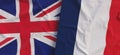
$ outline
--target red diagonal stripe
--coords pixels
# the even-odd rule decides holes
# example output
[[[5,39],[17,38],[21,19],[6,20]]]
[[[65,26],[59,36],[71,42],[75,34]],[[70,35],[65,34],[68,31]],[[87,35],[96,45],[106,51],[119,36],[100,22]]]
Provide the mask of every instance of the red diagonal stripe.
[[[4,19],[6,18],[0,15],[0,19]]]
[[[13,37],[9,37],[11,38],[6,38],[6,39],[0,42],[0,46],[1,46],[9,41],[13,39]]]
[[[47,14],[59,7],[61,6],[61,2],[58,3],[52,7],[45,11],[44,11],[37,16],[38,17],[42,17]]]
[[[51,40],[56,42],[57,39],[55,37],[49,36],[44,36],[47,38]]]

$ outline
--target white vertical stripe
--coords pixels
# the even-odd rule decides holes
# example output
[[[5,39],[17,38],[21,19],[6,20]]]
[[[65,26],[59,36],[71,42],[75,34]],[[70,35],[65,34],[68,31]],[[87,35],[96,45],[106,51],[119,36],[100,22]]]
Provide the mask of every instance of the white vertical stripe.
[[[32,21],[32,19],[36,19],[35,18],[33,14],[33,4],[32,0],[30,0],[29,3],[30,9],[29,9],[30,21]]]
[[[35,50],[34,43],[34,39],[30,33],[30,38],[31,50],[31,55],[35,55]],[[33,8],[33,5],[32,0],[29,0],[29,7],[30,5],[29,11],[30,19],[34,18],[33,17],[33,10],[32,12]]]
[[[20,55],[20,52],[21,44],[20,33],[18,38],[17,36],[17,54],[15,55]]]
[[[34,44],[35,46],[34,42],[34,38],[32,37],[30,37],[30,41],[31,47],[31,55],[35,55],[35,47]],[[31,36],[32,36],[32,35],[31,34]]]
[[[78,27],[77,31],[76,40],[74,48],[74,55],[103,55],[104,50],[106,43],[106,36],[107,26],[109,19],[109,15],[111,0],[82,0],[81,3],[80,15],[79,16]]]
[[[19,0],[16,0],[16,17],[20,18],[19,17],[19,15],[20,9]]]
[[[20,1],[18,0],[16,0],[16,16],[18,19],[20,23],[19,13],[20,11]],[[20,50],[21,44],[20,35],[20,33],[18,38],[17,36],[17,54],[15,55],[20,55]]]

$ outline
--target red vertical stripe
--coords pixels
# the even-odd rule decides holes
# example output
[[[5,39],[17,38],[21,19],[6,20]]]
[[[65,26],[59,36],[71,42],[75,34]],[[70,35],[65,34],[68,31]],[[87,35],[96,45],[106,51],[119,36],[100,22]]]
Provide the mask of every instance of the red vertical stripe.
[[[29,26],[28,28],[28,23],[30,23],[30,19],[29,10],[29,0],[20,0],[20,13],[19,17],[20,17],[21,31],[21,35],[20,36],[21,42],[20,55],[31,55],[31,51],[30,38],[30,31],[28,31],[29,29],[28,30]]]
[[[108,26],[107,35],[106,42],[106,46],[105,50],[104,55],[120,55],[120,0],[112,0],[112,2],[110,10],[110,18]]]

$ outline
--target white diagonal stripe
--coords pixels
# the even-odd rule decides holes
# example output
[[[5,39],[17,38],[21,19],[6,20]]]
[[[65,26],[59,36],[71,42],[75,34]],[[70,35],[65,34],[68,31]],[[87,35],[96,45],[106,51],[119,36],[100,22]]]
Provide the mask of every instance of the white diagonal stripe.
[[[58,3],[62,1],[60,0],[56,2],[48,7],[44,9],[43,10],[43,11],[41,11],[34,16],[37,16],[44,11],[46,11],[48,9],[52,7]]]
[[[18,17],[17,19],[17,17],[12,15],[1,9],[0,10],[0,15],[4,16],[6,19],[0,19],[0,23],[4,23],[13,22],[19,22],[20,21]]]
[[[31,33],[31,37],[36,39],[42,42],[47,44],[48,45],[52,47],[55,47],[56,43],[53,41],[45,37],[46,36],[54,36],[57,34],[53,32],[47,32],[49,33],[45,32],[39,32],[37,33]],[[55,34],[55,35],[54,35],[54,34]]]
[[[13,37],[14,38],[1,46],[0,47],[1,48],[10,43],[19,37],[19,34],[17,33],[10,33],[8,34],[0,34],[0,39],[1,41],[9,37]]]

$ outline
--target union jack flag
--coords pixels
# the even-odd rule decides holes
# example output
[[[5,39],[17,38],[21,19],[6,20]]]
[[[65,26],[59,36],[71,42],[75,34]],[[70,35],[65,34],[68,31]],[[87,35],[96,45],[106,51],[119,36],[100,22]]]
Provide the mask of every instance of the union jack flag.
[[[56,39],[57,24],[59,19],[60,10],[61,6],[61,1],[59,0],[0,0],[0,55],[54,55],[54,50]]]

